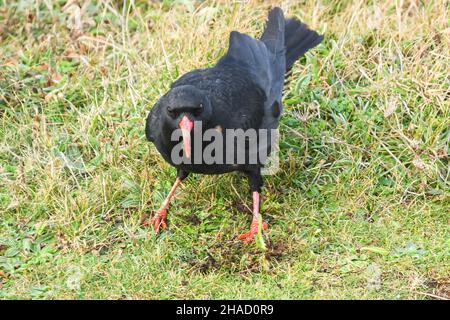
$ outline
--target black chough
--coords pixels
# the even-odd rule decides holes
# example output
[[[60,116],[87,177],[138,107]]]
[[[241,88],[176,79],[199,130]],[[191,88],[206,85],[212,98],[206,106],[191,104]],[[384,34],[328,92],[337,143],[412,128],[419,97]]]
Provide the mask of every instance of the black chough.
[[[167,211],[170,199],[181,182],[189,173],[216,174],[238,171],[247,175],[253,195],[253,220],[249,231],[239,236],[241,240],[251,241],[258,229],[260,219],[259,206],[259,196],[263,182],[261,170],[265,163],[265,157],[250,158],[256,151],[267,155],[271,150],[271,129],[277,129],[282,109],[282,90],[286,75],[299,57],[322,41],[323,37],[295,18],[285,20],[281,8],[273,8],[269,13],[267,25],[259,40],[235,31],[231,32],[228,51],[213,68],[194,70],[182,76],[172,84],[171,89],[159,99],[148,115],[145,130],[147,139],[153,143],[166,161],[177,169],[177,179],[166,199],[150,221],[156,231],[167,226]],[[219,136],[223,138],[223,147],[215,150],[216,162],[195,158],[198,154],[202,155],[209,142],[195,139],[197,133],[203,134],[209,129],[215,130]],[[228,138],[226,132],[232,129],[241,129],[246,132],[250,129],[257,131],[268,130],[268,138],[253,140],[249,137],[240,145],[235,138]],[[180,131],[179,139],[171,139],[175,130]],[[182,162],[171,154],[180,155],[176,150],[182,151]],[[262,228],[266,230],[267,224],[263,223]],[[239,155],[244,156],[238,162]],[[219,158],[221,149],[223,157]]]

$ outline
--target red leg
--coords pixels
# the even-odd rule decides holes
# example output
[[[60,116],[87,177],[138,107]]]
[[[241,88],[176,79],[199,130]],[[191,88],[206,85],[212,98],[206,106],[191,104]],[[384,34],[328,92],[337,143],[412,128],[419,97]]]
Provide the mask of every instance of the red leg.
[[[253,217],[251,225],[249,231],[238,236],[238,240],[243,240],[248,243],[252,241],[253,240],[255,235],[258,231],[259,222],[260,216],[259,208],[260,204],[260,199],[259,192],[255,191],[253,193]],[[263,230],[267,230],[269,225],[265,222],[262,223],[262,228]]]
[[[164,201],[161,206],[155,213],[153,217],[150,221],[150,223],[153,227],[156,233],[158,233],[160,229],[160,228],[165,229],[167,228],[167,212],[171,198],[173,197],[175,192],[177,188],[180,184],[182,180],[178,177],[177,177],[175,182],[170,191],[168,195]]]

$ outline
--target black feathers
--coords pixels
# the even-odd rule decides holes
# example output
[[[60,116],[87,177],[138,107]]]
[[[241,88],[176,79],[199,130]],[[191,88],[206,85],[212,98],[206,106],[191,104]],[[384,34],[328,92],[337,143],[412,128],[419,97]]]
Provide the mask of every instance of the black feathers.
[[[310,49],[316,46],[323,40],[323,36],[320,35],[315,31],[308,29],[307,25],[294,18],[286,20],[285,31],[286,59],[286,72],[288,72],[292,67],[296,60],[304,54]]]
[[[261,41],[264,43],[268,50],[275,54],[278,53],[284,53],[285,45],[285,21],[283,13],[280,8],[275,8],[269,12],[267,25],[261,37]]]

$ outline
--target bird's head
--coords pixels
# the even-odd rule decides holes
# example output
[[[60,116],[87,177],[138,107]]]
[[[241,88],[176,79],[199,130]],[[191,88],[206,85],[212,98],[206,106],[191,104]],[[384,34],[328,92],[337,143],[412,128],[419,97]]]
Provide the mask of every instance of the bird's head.
[[[175,129],[182,129],[183,145],[183,149],[187,158],[189,158],[191,154],[191,134],[196,122],[202,122],[202,125],[207,124],[212,114],[212,109],[210,101],[205,93],[191,85],[186,85],[173,88],[160,99],[163,121],[163,127],[165,131],[171,134]]]

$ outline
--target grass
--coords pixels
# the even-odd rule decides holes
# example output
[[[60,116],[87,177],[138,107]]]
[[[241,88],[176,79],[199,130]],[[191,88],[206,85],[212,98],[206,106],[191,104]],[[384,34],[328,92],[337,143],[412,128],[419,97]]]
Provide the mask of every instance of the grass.
[[[226,50],[229,32],[236,29],[256,36],[261,33],[269,5],[263,2],[125,1],[86,2],[80,10],[76,1],[0,1],[0,298],[125,299],[221,298],[384,299],[441,299],[450,297],[450,204],[449,199],[450,53],[449,5],[447,1],[281,1],[282,8],[325,34],[325,41],[298,62],[284,96],[284,115],[280,126],[282,138],[279,173],[266,177],[262,206],[263,217],[271,224],[266,236],[266,253],[251,245],[244,245],[235,239],[250,224],[250,197],[246,180],[237,174],[189,177],[177,193],[169,214],[170,230],[158,237],[138,223],[142,215],[158,207],[175,178],[175,170],[165,163],[144,135],[144,118],[154,103],[178,76],[192,69],[212,65]]]

